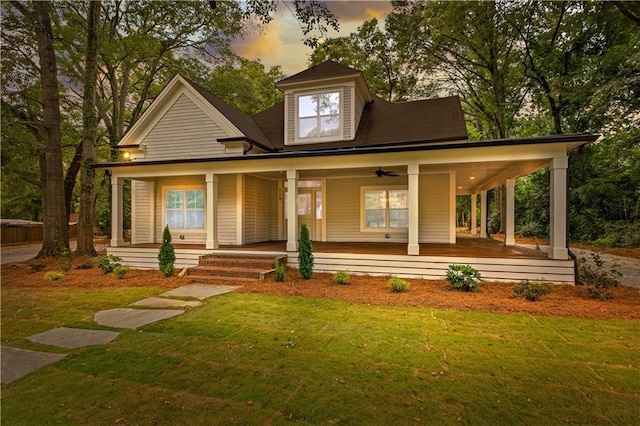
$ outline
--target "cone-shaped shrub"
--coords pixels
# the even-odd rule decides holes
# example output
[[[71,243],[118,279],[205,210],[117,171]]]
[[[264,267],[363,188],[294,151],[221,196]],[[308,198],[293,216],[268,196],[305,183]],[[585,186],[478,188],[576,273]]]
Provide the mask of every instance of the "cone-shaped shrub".
[[[168,226],[165,227],[163,234],[163,242],[158,255],[159,264],[159,268],[164,277],[168,277],[172,275],[174,270],[174,263],[176,259],[173,245],[171,244],[172,238]]]
[[[300,233],[298,262],[299,260],[299,271],[300,275],[303,279],[307,279],[311,278],[313,271],[313,266],[314,262],[313,255],[313,250],[309,234],[309,231],[306,225],[307,224],[303,224]]]

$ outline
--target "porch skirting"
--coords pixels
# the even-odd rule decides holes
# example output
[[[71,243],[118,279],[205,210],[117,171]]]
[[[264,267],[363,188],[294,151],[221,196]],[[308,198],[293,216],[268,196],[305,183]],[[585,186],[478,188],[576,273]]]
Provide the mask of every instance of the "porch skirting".
[[[509,282],[527,280],[543,280],[550,283],[561,284],[574,284],[574,263],[570,260],[535,259],[523,257],[510,258],[490,257],[432,256],[338,253],[315,252],[314,257],[314,271],[332,273],[341,270],[346,270],[355,275],[371,275],[384,276],[391,275],[406,278],[443,279],[450,264],[469,264],[481,273],[483,280]],[[287,255],[289,265],[295,267],[297,263],[297,252],[254,250],[229,250],[219,249],[215,250],[200,248],[176,248],[176,268],[192,267],[197,265],[200,256],[216,253],[251,254],[267,254]],[[127,266],[136,269],[158,269],[157,253],[159,249],[155,247],[122,246],[108,248],[107,252],[122,258]]]

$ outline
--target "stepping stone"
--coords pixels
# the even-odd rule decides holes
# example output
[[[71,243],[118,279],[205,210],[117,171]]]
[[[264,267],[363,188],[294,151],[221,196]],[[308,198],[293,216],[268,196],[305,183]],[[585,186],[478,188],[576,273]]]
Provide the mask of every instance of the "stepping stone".
[[[147,309],[117,308],[98,312],[94,316],[94,321],[101,325],[117,328],[124,328],[133,329],[179,315],[185,312],[182,310],[169,310]]]
[[[193,307],[200,306],[202,303],[198,301],[188,301],[172,299],[161,298],[155,297],[150,297],[131,304],[128,306],[132,306],[151,307],[155,308],[172,307]]]
[[[53,329],[28,337],[27,340],[36,343],[66,348],[78,348],[88,346],[99,345],[108,343],[114,340],[119,334],[118,332],[103,330],[95,330],[62,327]]]
[[[0,351],[1,364],[0,379],[0,383],[9,383],[25,375],[55,362],[65,357],[67,355],[33,351],[1,346]]]
[[[196,284],[191,284],[193,285],[182,286],[162,294],[162,296],[171,297],[189,297],[201,300],[217,295],[227,293],[235,290],[239,286],[218,285]]]

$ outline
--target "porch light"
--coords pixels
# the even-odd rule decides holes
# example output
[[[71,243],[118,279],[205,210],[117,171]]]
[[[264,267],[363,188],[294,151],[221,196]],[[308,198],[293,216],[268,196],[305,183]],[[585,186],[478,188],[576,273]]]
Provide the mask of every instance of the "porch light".
[[[468,179],[473,180],[475,180],[475,178],[476,177],[472,176]]]
[[[128,161],[129,159],[130,161],[131,153],[128,151],[124,151],[123,154],[123,158]]]

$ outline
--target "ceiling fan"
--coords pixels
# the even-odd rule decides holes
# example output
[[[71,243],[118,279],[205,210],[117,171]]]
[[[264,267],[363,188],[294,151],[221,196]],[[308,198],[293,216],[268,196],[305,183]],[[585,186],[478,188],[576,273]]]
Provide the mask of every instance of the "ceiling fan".
[[[375,173],[378,177],[389,176],[394,177],[398,176],[398,174],[392,171],[386,171],[382,170],[379,166],[378,170],[375,171]]]

